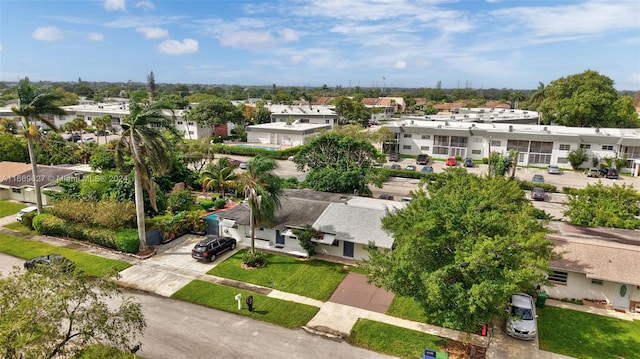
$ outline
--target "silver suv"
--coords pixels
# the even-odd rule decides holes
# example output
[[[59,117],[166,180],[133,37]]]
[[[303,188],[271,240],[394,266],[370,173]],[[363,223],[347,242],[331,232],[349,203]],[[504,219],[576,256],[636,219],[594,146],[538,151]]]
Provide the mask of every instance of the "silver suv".
[[[510,315],[506,325],[506,333],[515,338],[526,340],[532,340],[536,338],[537,333],[536,312],[533,298],[529,294],[519,293],[512,296],[510,303]]]

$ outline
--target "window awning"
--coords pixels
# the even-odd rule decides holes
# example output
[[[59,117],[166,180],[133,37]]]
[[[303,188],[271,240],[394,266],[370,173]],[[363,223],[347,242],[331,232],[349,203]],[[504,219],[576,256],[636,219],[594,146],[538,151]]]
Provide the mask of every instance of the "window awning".
[[[335,239],[332,237],[324,236],[326,237],[324,237],[320,239],[312,238],[311,241],[317,243],[329,245],[333,244],[333,243]]]

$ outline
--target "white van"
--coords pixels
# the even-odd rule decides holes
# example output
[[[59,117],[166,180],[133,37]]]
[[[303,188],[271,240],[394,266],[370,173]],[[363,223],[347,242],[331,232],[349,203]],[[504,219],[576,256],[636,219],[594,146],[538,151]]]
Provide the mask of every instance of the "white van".
[[[17,213],[16,218],[17,221],[21,221],[22,219],[23,214],[28,213],[35,211],[37,211],[37,206],[31,206],[24,208]]]

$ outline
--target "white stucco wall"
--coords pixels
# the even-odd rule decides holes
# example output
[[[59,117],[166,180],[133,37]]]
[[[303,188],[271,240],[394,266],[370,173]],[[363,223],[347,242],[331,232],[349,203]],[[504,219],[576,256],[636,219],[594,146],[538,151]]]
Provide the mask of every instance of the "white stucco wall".
[[[592,284],[590,278],[587,278],[585,274],[570,272],[568,272],[567,282],[566,285],[560,284],[555,284],[554,286],[546,287],[544,289],[550,297],[560,299],[564,298],[583,299],[590,299],[605,300],[609,303],[611,303],[614,297],[616,283],[604,281],[602,285]]]

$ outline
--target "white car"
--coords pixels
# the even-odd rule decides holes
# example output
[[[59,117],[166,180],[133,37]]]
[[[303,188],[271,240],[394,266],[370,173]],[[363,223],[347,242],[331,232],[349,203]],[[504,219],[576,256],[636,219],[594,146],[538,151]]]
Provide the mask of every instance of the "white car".
[[[17,221],[21,221],[24,214],[32,212],[37,211],[37,206],[31,206],[24,208],[17,213],[16,218]]]
[[[536,338],[537,333],[536,312],[533,298],[529,294],[519,293],[512,296],[510,306],[510,315],[506,325],[506,333],[514,338],[526,340],[532,340]]]

